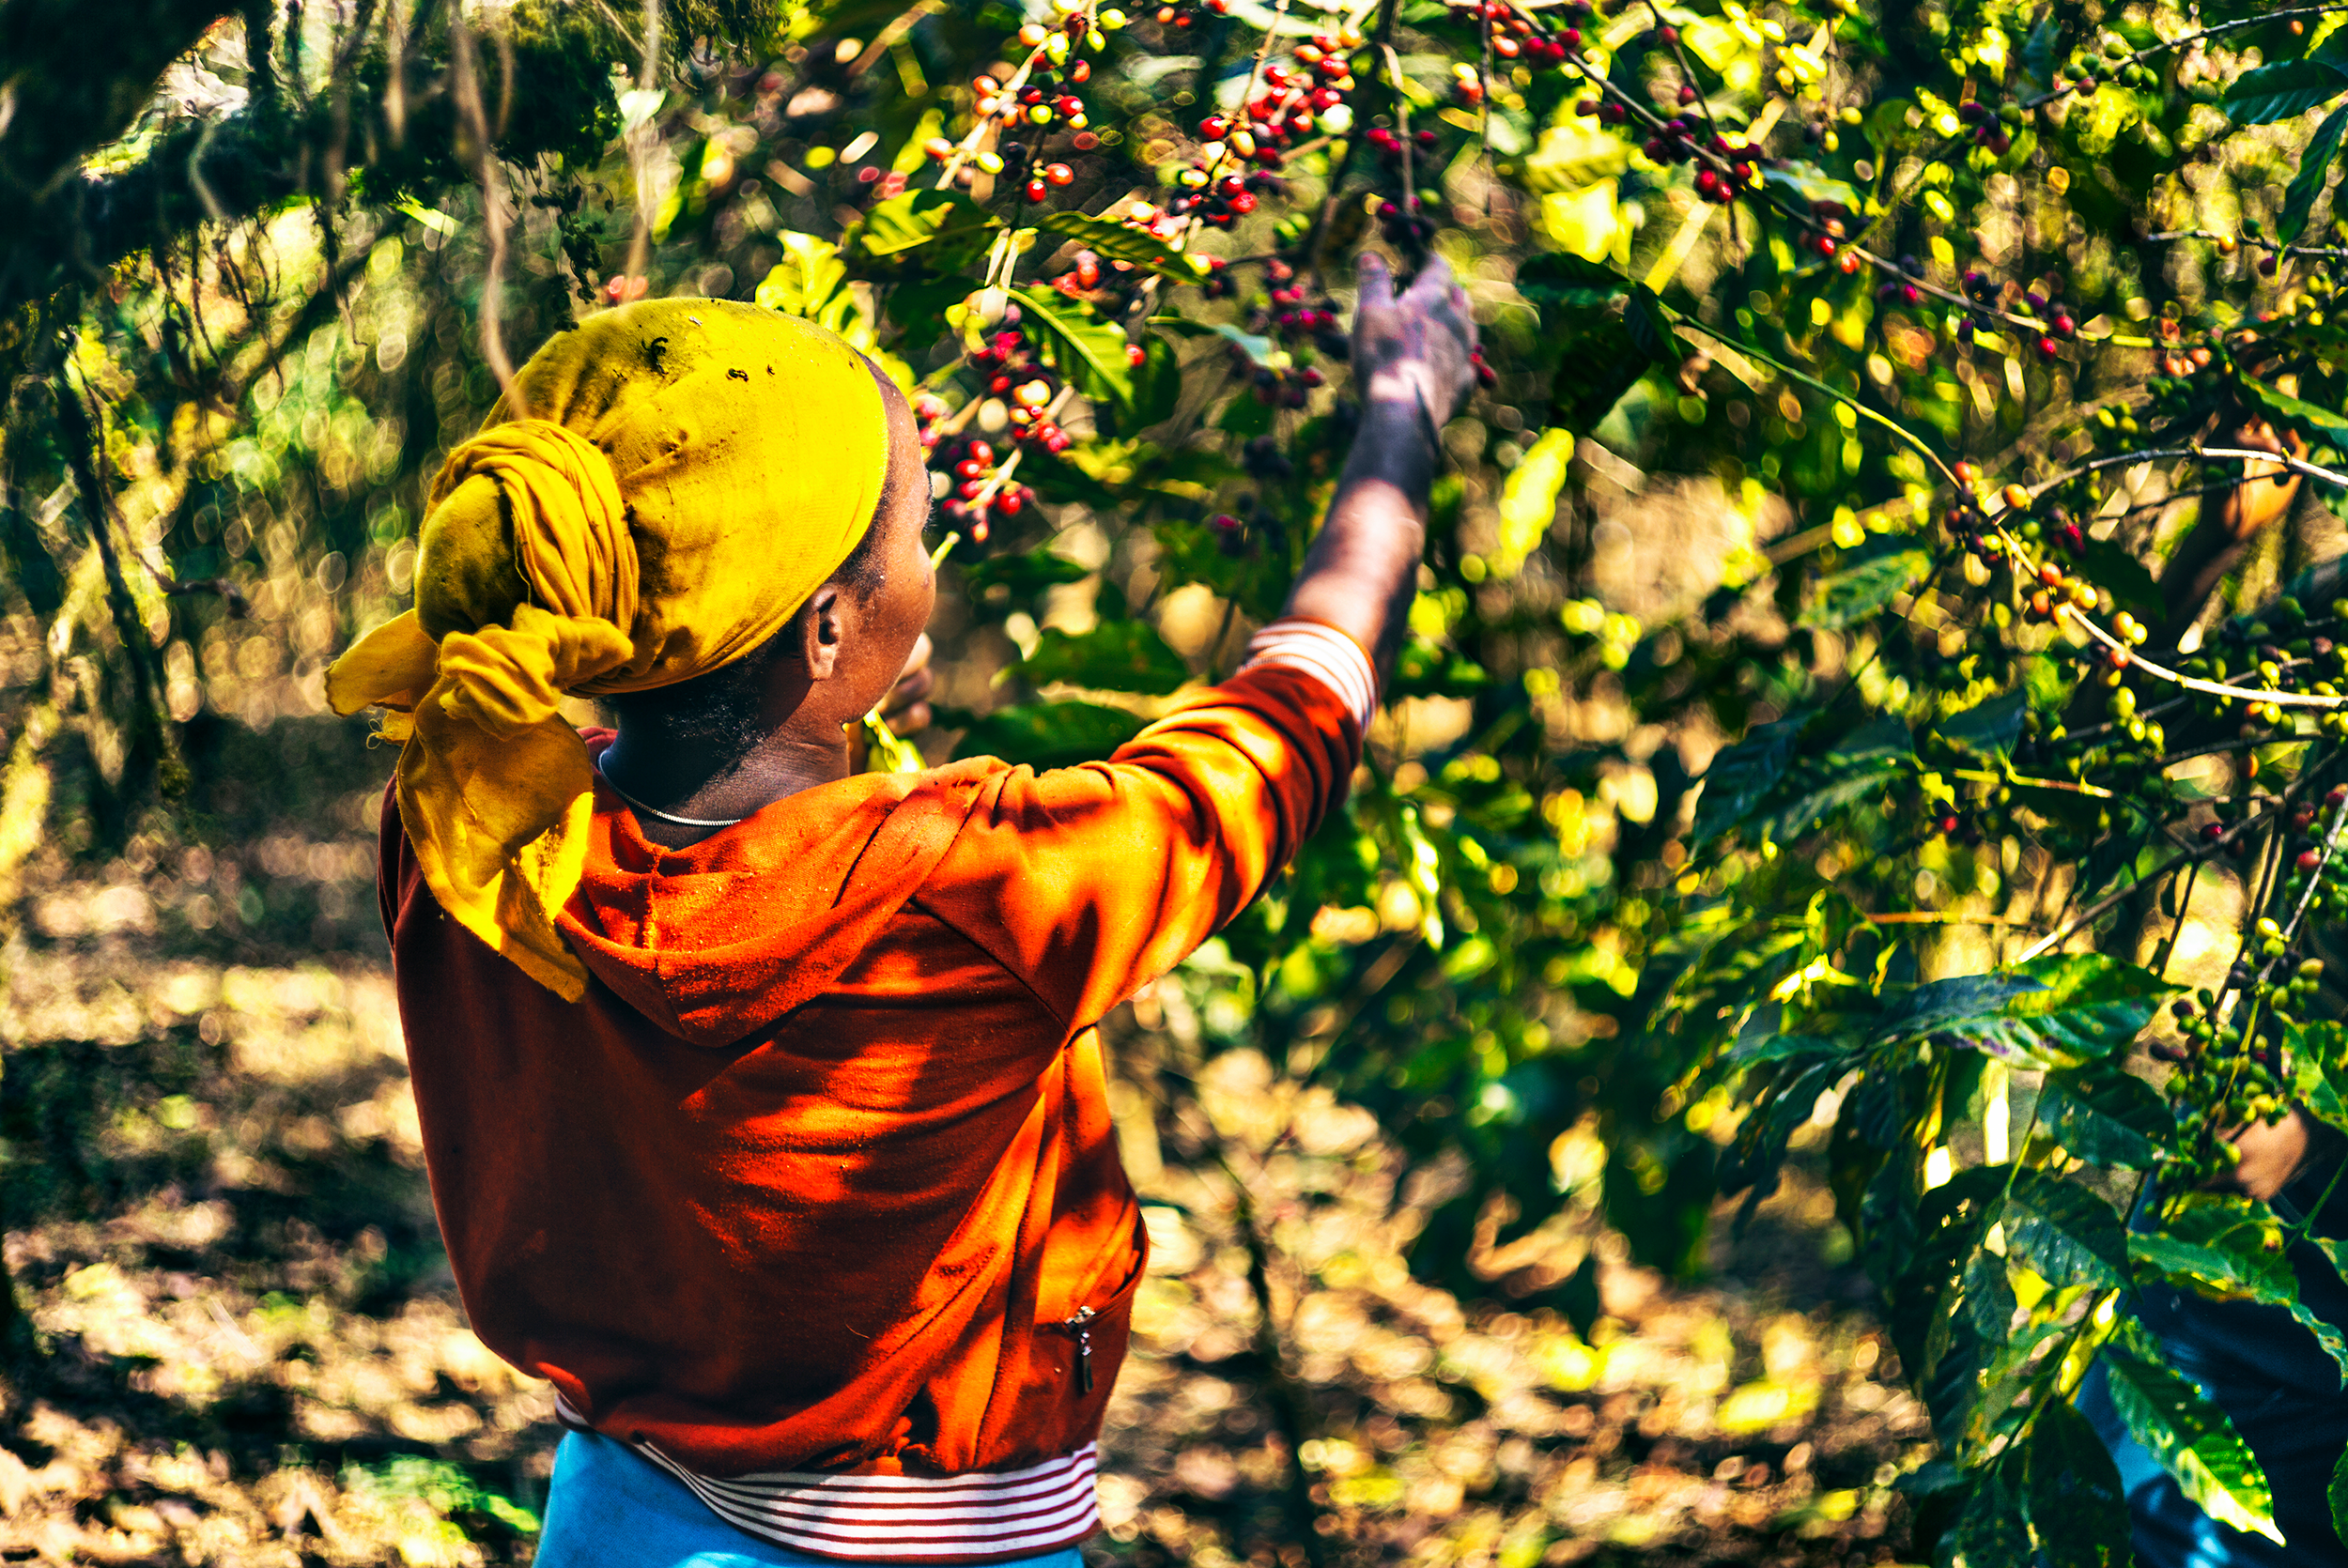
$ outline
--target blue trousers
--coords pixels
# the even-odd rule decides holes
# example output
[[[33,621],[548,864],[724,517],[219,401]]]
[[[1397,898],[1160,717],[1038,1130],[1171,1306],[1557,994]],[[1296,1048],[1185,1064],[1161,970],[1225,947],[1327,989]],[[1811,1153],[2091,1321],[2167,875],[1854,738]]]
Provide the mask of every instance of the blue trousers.
[[[560,1442],[534,1568],[840,1568],[837,1560],[814,1557],[760,1540],[724,1522],[678,1480],[621,1443],[598,1436],[572,1432]],[[997,1566],[1001,1568],[1083,1568],[1079,1553],[1073,1547]]]

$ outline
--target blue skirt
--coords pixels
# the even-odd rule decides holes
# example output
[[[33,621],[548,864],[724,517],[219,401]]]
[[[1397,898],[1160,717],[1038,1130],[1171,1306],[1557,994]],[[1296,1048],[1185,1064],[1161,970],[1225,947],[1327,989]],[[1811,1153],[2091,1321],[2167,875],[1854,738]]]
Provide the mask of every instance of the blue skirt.
[[[723,1521],[685,1484],[624,1444],[592,1434],[570,1432],[560,1442],[534,1568],[840,1568],[839,1560],[814,1557],[761,1540]],[[996,1566],[1000,1568],[1083,1568],[1080,1554],[1073,1547]]]

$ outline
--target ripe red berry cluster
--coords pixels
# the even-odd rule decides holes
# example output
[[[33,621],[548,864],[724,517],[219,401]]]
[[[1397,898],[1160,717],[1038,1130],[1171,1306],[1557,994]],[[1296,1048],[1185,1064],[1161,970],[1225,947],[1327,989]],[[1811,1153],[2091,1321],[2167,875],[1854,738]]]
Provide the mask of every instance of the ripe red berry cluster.
[[[1922,263],[1914,255],[1903,255],[1897,259],[1895,275],[1879,284],[1877,290],[1877,298],[1880,300],[1899,303],[1912,309],[1922,305],[1925,297],[1919,281],[1923,276]]]
[[[1104,277],[1102,263],[1097,254],[1089,250],[1081,250],[1075,254],[1073,269],[1051,281],[1054,287],[1062,294],[1073,298],[1100,289]]]
[[[943,516],[965,530],[973,543],[984,543],[994,520],[1016,517],[1036,499],[1030,487],[1012,483],[996,484],[995,476],[1001,460],[993,444],[981,438],[954,438],[934,448],[933,465],[949,474],[951,490],[939,508]]]
[[[1285,181],[1275,175],[1259,171],[1243,175],[1228,173],[1213,179],[1205,188],[1175,194],[1166,202],[1164,212],[1176,219],[1194,215],[1212,227],[1226,228],[1256,209],[1260,193],[1277,196],[1286,193]]]
[[[1325,379],[1321,372],[1311,366],[1254,365],[1253,383],[1258,400],[1269,407],[1301,409],[1306,407],[1311,392],[1323,384]],[[1244,349],[1234,345],[1232,351],[1235,362],[1251,363]]]
[[[1390,200],[1382,203],[1377,214],[1382,235],[1387,243],[1399,249],[1422,251],[1432,238],[1436,229],[1434,220],[1418,213],[1406,214],[1398,204]]]
[[[2156,323],[2155,335],[2161,348],[2163,372],[2171,377],[2184,378],[2208,367],[2216,356],[2207,344],[2185,345],[2183,324],[2175,318],[2165,316]]]
[[[1591,7],[1580,1],[1558,8],[1566,23],[1552,31],[1543,31],[1531,17],[1504,0],[1466,0],[1465,4],[1454,3],[1455,14],[1462,12],[1489,26],[1492,54],[1501,58],[1547,65],[1563,64],[1583,42],[1578,23],[1588,17]]]
[[[1364,141],[1387,162],[1398,162],[1404,149],[1402,139],[1395,131],[1384,127],[1373,127],[1365,133]],[[1430,150],[1437,146],[1438,138],[1433,131],[1422,130],[1413,133],[1413,142],[1420,150]]]
[[[1267,279],[1273,285],[1269,294],[1274,313],[1271,323],[1284,331],[1312,334],[1334,329],[1338,319],[1334,301],[1324,297],[1307,306],[1308,292],[1302,283],[1294,282],[1295,269],[1285,261],[1275,257],[1267,264]]]
[[[1698,190],[1709,199],[1725,203],[1753,182],[1758,152],[1748,145],[1715,132],[1705,134],[1702,125],[1676,115],[1643,145],[1649,159],[1667,165],[1689,161],[1703,148],[1730,163],[1733,179],[1725,179],[1708,163],[1697,176]]]
[[[1155,13],[1155,19],[1161,25],[1182,29],[1192,27],[1195,20],[1191,7],[1169,4],[1159,7]],[[1218,16],[1228,14],[1229,0],[1201,0],[1197,9]]]

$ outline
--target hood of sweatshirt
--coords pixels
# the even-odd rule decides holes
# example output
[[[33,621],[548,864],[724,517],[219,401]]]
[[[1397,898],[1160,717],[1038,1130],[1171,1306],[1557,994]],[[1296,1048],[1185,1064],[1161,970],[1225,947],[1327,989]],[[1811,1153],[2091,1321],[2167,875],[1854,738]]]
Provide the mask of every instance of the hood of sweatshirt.
[[[926,880],[959,833],[986,778],[1006,765],[990,758],[918,775],[868,774],[799,792],[687,848],[669,849],[645,838],[626,804],[599,778],[582,882],[560,917],[560,927],[598,980],[664,1031],[702,1048],[722,1049],[762,1031],[825,990],[876,938]],[[613,738],[610,730],[587,731],[590,752],[598,756]]]

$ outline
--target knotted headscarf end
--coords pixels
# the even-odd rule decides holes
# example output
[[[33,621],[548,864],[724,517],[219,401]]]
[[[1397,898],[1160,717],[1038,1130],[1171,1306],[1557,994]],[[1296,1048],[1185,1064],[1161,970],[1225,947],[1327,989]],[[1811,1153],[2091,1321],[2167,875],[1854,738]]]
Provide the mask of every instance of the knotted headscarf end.
[[[833,334],[799,319],[718,300],[660,300],[607,313],[543,347],[520,375],[532,405],[556,417],[495,422],[454,451],[435,482],[419,552],[416,607],[367,634],[327,671],[327,699],[337,713],[386,709],[382,736],[403,743],[394,792],[413,856],[446,914],[568,1002],[584,996],[588,973],[556,926],[583,872],[594,798],[594,763],[558,705],[569,692],[641,690],[694,677],[762,644],[843,561],[872,522],[888,464],[887,411],[864,359]]]

